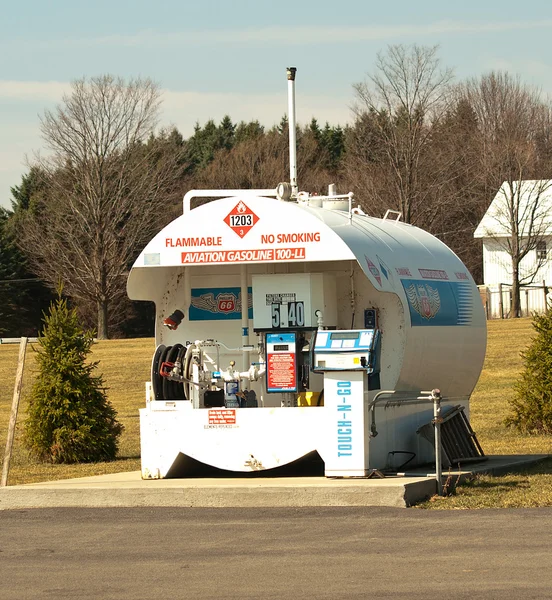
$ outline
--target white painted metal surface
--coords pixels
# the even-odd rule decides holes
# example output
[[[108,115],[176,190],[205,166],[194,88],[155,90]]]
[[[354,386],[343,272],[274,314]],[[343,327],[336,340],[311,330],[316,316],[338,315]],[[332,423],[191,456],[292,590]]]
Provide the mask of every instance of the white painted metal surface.
[[[289,151],[290,173],[290,183],[292,191],[294,195],[298,192],[297,181],[297,168],[296,145],[296,126],[295,93],[295,83],[296,67],[290,67],[287,69],[288,81],[288,116],[289,138]]]
[[[156,342],[167,346],[188,341],[216,339],[225,345],[205,350],[220,370],[226,373],[232,360],[245,371],[244,352],[230,349],[241,347],[247,322],[250,344],[262,342],[263,334],[253,334],[255,326],[251,295],[256,276],[295,277],[310,274],[329,274],[335,283],[334,294],[338,329],[364,328],[364,309],[376,308],[381,336],[381,388],[415,392],[439,387],[445,397],[466,405],[482,368],[486,342],[486,322],[477,287],[463,264],[445,245],[424,231],[394,220],[381,220],[342,210],[329,210],[313,205],[307,197],[301,202],[288,202],[245,194],[220,199],[185,213],[156,235],[139,256],[128,278],[129,297],[156,302]],[[247,471],[272,468],[294,461],[315,450],[330,463],[335,441],[335,415],[326,407],[289,405],[289,394],[267,394],[265,378],[249,376],[241,382],[257,394],[259,408],[192,408],[189,401],[149,401],[141,413],[142,461],[144,477],[170,477],[184,456],[224,469]],[[370,442],[366,467],[383,468],[391,451],[415,451],[418,462],[431,460],[432,448],[414,434],[417,428],[431,420],[431,409],[426,406],[401,406],[382,411],[380,435]],[[166,329],[161,323],[177,308],[186,315],[177,331]],[[248,349],[253,371],[263,372],[263,355]],[[323,376],[312,373],[309,389],[318,394],[323,386]],[[243,318],[241,308],[244,288],[248,286],[249,317]],[[369,390],[365,403],[377,392]],[[242,266],[247,265],[246,282]]]
[[[368,404],[363,401],[364,394],[368,387],[366,380],[366,374],[361,371],[352,372],[334,372],[325,374],[325,410],[326,414],[324,439],[325,445],[325,475],[331,477],[362,477],[368,475],[370,470],[368,423]]]

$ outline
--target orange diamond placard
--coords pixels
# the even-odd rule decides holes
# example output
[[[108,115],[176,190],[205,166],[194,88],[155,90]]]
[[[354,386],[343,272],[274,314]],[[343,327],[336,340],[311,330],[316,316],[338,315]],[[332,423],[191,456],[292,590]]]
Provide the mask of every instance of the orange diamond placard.
[[[256,214],[241,200],[230,212],[223,221],[242,239],[259,220]]]

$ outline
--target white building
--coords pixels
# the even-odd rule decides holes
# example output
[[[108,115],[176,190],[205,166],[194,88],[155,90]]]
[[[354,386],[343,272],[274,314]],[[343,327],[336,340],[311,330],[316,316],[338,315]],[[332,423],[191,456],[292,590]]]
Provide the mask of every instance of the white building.
[[[512,269],[511,247],[515,226],[519,231],[520,248],[528,251],[520,264],[521,302],[522,316],[528,316],[533,312],[543,312],[546,306],[547,286],[552,285],[552,180],[527,180],[513,183],[504,182],[498,191],[474,233],[474,237],[483,240],[483,267],[484,285],[480,287],[481,295],[489,318],[498,318],[509,315],[511,301]]]

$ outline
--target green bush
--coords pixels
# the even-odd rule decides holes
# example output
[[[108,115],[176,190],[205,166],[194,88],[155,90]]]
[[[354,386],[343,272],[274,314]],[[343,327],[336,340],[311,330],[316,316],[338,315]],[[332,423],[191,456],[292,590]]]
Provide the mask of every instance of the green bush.
[[[107,399],[102,377],[93,375],[97,363],[86,362],[93,340],[93,333],[82,328],[75,309],[69,309],[65,300],[59,296],[50,307],[49,314],[44,317],[44,327],[38,341],[37,360],[39,372],[31,390],[25,426],[25,442],[32,454],[43,461],[58,463],[95,462],[115,459],[118,447],[118,439],[124,427],[116,420],[116,412]]]
[[[532,324],[536,334],[527,350],[522,353],[524,368],[519,379],[514,386],[515,395],[509,402],[512,411],[505,421],[506,425],[514,427],[524,433],[552,434],[552,310],[546,314],[540,315],[534,315]]]

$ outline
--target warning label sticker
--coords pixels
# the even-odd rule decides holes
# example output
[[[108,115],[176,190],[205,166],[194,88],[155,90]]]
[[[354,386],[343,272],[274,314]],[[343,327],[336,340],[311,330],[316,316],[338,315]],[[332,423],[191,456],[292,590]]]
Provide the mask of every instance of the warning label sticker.
[[[223,221],[242,239],[259,220],[256,214],[241,200],[230,212]]]
[[[268,367],[267,372],[268,386],[267,384],[268,391],[284,391],[289,392],[296,391],[297,387],[296,378],[296,374],[295,355],[290,353],[278,353],[268,355]]]
[[[208,412],[208,421],[209,425],[236,425],[236,409],[219,408],[221,409],[210,409]]]

